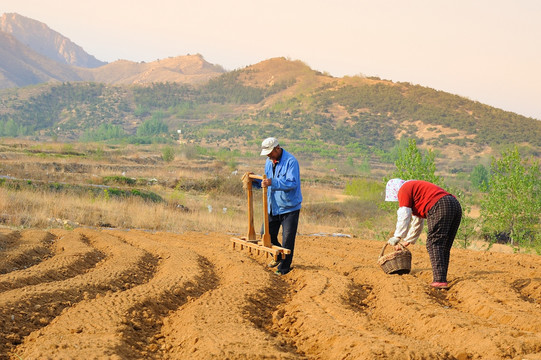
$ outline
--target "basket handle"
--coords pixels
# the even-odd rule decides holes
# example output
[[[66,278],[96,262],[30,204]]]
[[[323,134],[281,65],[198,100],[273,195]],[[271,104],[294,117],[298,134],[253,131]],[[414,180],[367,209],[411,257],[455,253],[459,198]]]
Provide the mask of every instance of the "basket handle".
[[[386,248],[389,244],[387,243],[386,242],[382,249],[380,254],[379,257],[380,259],[384,254],[384,252]],[[403,244],[399,243],[398,244],[400,247],[401,245],[402,250],[409,251],[409,250],[405,248]]]

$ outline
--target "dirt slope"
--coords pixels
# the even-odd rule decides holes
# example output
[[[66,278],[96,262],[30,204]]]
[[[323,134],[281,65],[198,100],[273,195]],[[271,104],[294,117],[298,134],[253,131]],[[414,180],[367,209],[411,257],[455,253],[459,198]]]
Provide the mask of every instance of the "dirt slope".
[[[417,244],[413,249],[413,273],[405,276],[388,276],[375,264],[383,243],[342,237],[299,236],[293,271],[280,278],[266,268],[266,256],[232,249],[229,235],[192,233],[177,234],[134,231],[79,229],[72,231],[16,231],[5,229],[0,231],[0,359],[437,359],[541,359],[541,275],[539,256],[508,254],[453,249],[450,270],[450,291],[430,290],[431,273],[426,249]]]

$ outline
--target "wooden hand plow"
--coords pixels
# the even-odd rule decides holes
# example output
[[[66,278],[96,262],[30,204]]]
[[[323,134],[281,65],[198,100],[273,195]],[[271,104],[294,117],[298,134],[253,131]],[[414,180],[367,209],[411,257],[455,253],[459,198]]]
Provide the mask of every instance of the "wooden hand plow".
[[[245,246],[251,254],[252,250],[256,250],[258,255],[264,251],[267,257],[270,253],[276,261],[280,256],[283,260],[286,255],[291,253],[291,250],[278,246],[272,245],[269,230],[268,231],[269,225],[267,209],[268,209],[267,190],[266,186],[262,188],[263,206],[264,230],[261,240],[257,240],[254,225],[254,218],[252,188],[252,179],[257,179],[262,180],[267,179],[265,175],[261,176],[252,174],[248,174],[249,180],[245,182],[245,187],[247,191],[248,215],[248,232],[246,237],[236,238],[231,238],[232,243],[234,250],[237,244],[240,245],[240,249],[243,250]]]

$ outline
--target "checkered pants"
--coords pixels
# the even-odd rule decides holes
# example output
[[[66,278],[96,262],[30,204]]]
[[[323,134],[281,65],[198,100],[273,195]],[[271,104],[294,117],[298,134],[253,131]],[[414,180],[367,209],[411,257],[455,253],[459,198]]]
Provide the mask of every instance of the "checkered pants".
[[[426,247],[430,258],[433,272],[433,282],[447,282],[447,275],[450,257],[450,251],[460,224],[462,215],[462,209],[460,204],[456,198],[451,195],[446,195],[436,202],[436,204],[427,212],[427,221],[428,231]]]

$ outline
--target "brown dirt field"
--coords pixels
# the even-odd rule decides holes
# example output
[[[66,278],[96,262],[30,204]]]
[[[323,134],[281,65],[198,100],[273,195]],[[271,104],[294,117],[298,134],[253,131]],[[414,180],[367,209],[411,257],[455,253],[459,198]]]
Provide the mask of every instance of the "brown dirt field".
[[[293,272],[279,278],[266,268],[266,256],[233,249],[229,234],[175,233],[155,233],[137,230],[100,230],[79,228],[74,230],[0,230],[0,359],[462,359],[541,359],[541,272],[539,256],[453,249],[449,277],[451,287],[448,291],[430,289],[431,273],[427,252],[421,244],[413,246],[413,272],[408,275],[386,275],[376,263],[383,242],[343,237],[298,236]]]

